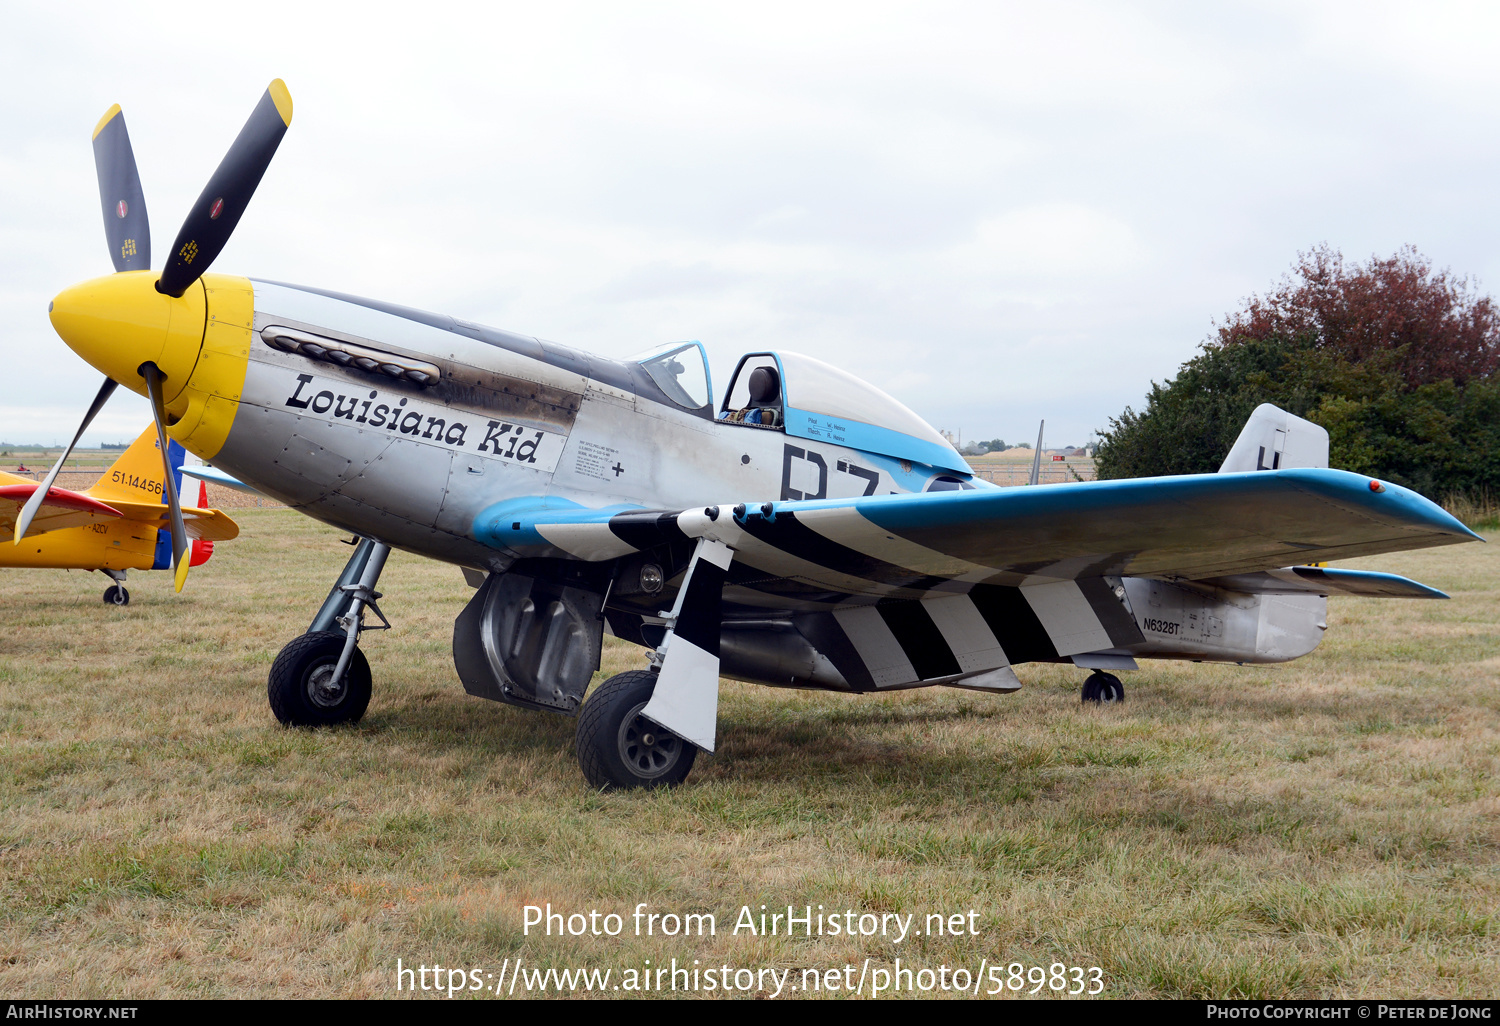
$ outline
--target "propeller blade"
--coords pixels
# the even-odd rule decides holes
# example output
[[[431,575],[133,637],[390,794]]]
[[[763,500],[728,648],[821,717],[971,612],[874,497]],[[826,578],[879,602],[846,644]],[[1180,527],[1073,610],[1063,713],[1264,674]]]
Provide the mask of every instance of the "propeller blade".
[[[117,103],[106,112],[94,130],[93,145],[105,230],[115,271],[150,270],[150,239],[149,222],[140,179],[121,108]]]
[[[289,125],[292,115],[292,99],[281,79],[271,83],[182,224],[156,288],[164,294],[179,298],[207,269],[223,249],[244,212]]]
[[[106,378],[68,447],[56,462],[42,484],[32,495],[23,507],[16,523],[13,543],[18,545],[25,534],[68,457],[91,422],[110,397],[117,386],[114,380]]]
[[[140,367],[146,381],[152,406],[164,470],[164,490],[169,507],[175,590],[180,593],[184,585],[190,564],[189,545],[171,464],[170,445],[165,429],[166,417],[161,372],[154,362],[147,362]]]

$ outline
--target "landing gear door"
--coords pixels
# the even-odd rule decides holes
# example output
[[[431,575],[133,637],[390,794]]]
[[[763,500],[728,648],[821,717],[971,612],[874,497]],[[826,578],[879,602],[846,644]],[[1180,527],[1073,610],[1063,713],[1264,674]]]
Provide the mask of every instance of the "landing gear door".
[[[453,645],[455,666],[468,694],[525,707],[575,714],[600,660],[602,644],[601,595],[518,573],[491,573],[455,622]]]

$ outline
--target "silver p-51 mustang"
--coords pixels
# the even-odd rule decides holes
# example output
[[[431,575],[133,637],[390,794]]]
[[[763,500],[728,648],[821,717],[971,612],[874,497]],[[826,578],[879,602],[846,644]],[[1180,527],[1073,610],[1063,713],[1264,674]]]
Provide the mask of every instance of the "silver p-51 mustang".
[[[717,405],[701,345],[681,342],[623,362],[444,316],[307,287],[205,273],[243,212],[291,119],[291,100],[280,80],[273,82],[185,221],[163,271],[152,272],[144,202],[122,115],[113,107],[94,132],[103,214],[117,273],[63,290],[49,309],[58,335],[107,377],[89,418],[118,383],[151,397],[160,429],[223,473],[363,539],[308,630],[284,647],[270,671],[269,702],[284,724],[328,724],[360,719],[370,698],[371,672],[357,644],[368,612],[381,619],[375,587],[392,546],[461,566],[475,594],[454,625],[453,658],[467,692],[495,701],[578,716],[578,758],[591,785],[628,788],[681,782],[699,750],[714,750],[720,675],[775,686],[861,692],[944,685],[1001,693],[1018,690],[1017,664],[1066,661],[1090,670],[1084,700],[1122,700],[1118,672],[1143,657],[1261,663],[1298,658],[1320,642],[1328,593],[1441,598],[1441,593],[1395,575],[1317,568],[1320,561],[1465,541],[1477,537],[1427,499],[1400,487],[1329,468],[1324,430],[1267,405],[1252,416],[1219,474],[1008,489],[987,485],[936,431],[891,396],[817,359],[778,350],[745,355]],[[651,667],[608,679],[585,700],[606,629],[651,651]],[[185,545],[175,494],[169,495],[181,587]]]

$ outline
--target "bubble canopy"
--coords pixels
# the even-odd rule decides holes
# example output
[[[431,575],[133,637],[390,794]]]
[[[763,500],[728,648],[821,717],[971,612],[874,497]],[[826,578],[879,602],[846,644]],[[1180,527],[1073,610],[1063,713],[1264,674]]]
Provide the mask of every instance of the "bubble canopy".
[[[755,366],[765,366],[773,359],[780,373],[785,430],[788,435],[824,441],[970,475],[972,470],[947,440],[905,405],[864,380],[817,359],[792,352],[751,353],[742,358],[726,395],[725,409],[737,408],[733,400],[747,389],[744,380]]]

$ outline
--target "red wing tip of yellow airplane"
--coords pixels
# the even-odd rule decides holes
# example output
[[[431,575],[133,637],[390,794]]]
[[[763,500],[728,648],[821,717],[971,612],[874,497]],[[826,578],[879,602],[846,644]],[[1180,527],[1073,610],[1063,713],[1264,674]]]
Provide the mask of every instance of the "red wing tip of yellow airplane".
[[[106,516],[123,517],[121,511],[100,501],[83,494],[53,486],[43,501],[45,506],[90,512]],[[27,483],[0,486],[0,499],[7,499],[24,504],[41,485]]]

